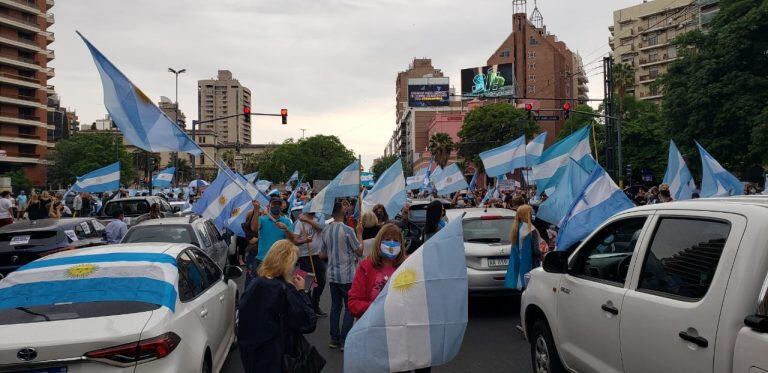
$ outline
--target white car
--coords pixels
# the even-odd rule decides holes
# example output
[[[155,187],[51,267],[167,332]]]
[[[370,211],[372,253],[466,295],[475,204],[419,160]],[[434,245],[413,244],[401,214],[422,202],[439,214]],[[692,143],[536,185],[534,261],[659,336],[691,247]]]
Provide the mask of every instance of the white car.
[[[97,248],[60,252],[32,262],[0,282],[0,371],[74,373],[107,372],[219,372],[235,340],[238,291],[234,279],[243,273],[236,267],[227,267],[222,271],[204,252],[190,244],[137,243],[101,246]]]
[[[651,205],[627,210],[607,219],[580,244],[561,252],[551,252],[545,256],[542,267],[532,271],[530,281],[521,299],[521,321],[531,346],[531,356],[535,372],[680,372],[753,373],[768,372],[768,260],[768,197],[748,197],[705,199]]]
[[[467,274],[469,291],[476,294],[494,292],[507,292],[511,291],[503,286],[507,270],[511,248],[509,239],[516,212],[508,209],[494,208],[469,208],[467,209],[452,209],[446,210],[446,215],[449,221],[463,216],[463,230],[465,251],[467,266]]]

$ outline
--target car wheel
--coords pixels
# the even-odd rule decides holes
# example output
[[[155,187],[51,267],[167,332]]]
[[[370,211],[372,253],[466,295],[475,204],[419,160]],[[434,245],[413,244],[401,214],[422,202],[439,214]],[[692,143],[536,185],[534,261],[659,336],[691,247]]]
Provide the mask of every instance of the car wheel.
[[[540,318],[535,321],[531,329],[530,337],[532,369],[536,373],[562,373],[566,372],[559,358],[550,329],[544,319]]]

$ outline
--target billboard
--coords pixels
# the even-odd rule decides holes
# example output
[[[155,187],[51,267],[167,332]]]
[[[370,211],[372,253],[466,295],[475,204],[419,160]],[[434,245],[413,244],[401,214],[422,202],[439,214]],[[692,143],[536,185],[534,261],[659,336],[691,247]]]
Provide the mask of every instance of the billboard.
[[[515,97],[515,83],[514,68],[512,63],[464,69],[461,72],[461,77],[462,97]]]
[[[408,107],[424,107],[449,106],[449,89],[448,78],[442,79],[409,79],[408,86]]]

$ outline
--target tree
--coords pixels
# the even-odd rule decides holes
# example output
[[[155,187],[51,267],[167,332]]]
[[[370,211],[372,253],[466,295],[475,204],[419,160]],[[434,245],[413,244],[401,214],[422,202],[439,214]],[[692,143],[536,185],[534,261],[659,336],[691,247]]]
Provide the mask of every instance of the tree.
[[[33,186],[31,182],[27,177],[23,169],[16,169],[18,170],[7,172],[4,174],[0,175],[0,177],[8,177],[11,179],[11,183],[14,193],[18,194],[20,190],[24,190],[28,193],[32,190]]]
[[[624,63],[618,63],[613,66],[612,74],[613,76],[613,83],[619,97],[618,104],[618,112],[620,117],[622,114],[622,104],[626,95],[626,91],[628,87],[633,87],[635,84],[635,70],[631,65]]]
[[[312,180],[327,180],[332,179],[345,167],[354,161],[355,157],[351,150],[347,149],[336,136],[316,135],[296,141],[292,139],[288,139],[281,144],[269,147],[262,153],[254,156],[253,165],[249,172],[259,171],[261,179],[271,180],[275,182],[286,181],[296,169],[306,182]]]
[[[378,180],[382,173],[386,171],[390,166],[396,162],[400,158],[396,155],[392,154],[392,155],[383,156],[376,161],[372,167],[371,171],[374,175],[374,180]]]
[[[669,139],[666,126],[662,116],[661,109],[653,103],[637,100],[630,96],[626,96],[624,101],[625,105],[624,117],[621,121],[621,127],[623,151],[623,164],[626,168],[631,165],[634,180],[639,180],[641,170],[646,169],[654,175],[654,183],[658,184],[662,180],[667,164],[668,147]],[[619,170],[621,174],[626,174],[626,170]]]
[[[113,134],[87,133],[78,133],[68,139],[63,139],[57,142],[51,159],[56,165],[48,168],[48,181],[54,184],[70,185],[76,181],[76,177],[113,163],[119,160],[121,164],[121,182],[126,185],[133,181],[134,175],[134,159],[126,150],[119,137]]]
[[[181,158],[177,159],[175,166],[173,161],[170,161],[165,167],[176,167],[175,176],[175,180],[179,183],[186,183],[192,180],[192,168],[190,164],[187,160],[180,157]]]
[[[222,159],[223,161],[228,167],[233,168],[235,167],[235,153],[233,150],[229,149],[222,154]]]
[[[459,156],[477,166],[480,171],[484,170],[479,157],[479,153],[502,145],[520,136],[524,133],[529,140],[539,131],[539,126],[533,121],[527,117],[527,113],[523,110],[515,108],[511,103],[494,103],[475,108],[466,115],[463,126],[458,134],[461,140],[456,144]]]
[[[453,139],[446,133],[439,132],[432,135],[429,140],[428,149],[432,155],[436,163],[443,169],[447,164],[454,147]]]
[[[753,180],[758,178],[763,165],[768,164],[768,122],[764,105],[768,99],[768,37],[768,3],[762,0],[735,0],[720,3],[720,11],[705,31],[697,30],[682,35],[674,41],[681,57],[672,63],[662,81],[664,88],[663,109],[664,117],[669,125],[668,133],[677,143],[683,153],[695,153],[694,139],[698,141],[712,153],[724,167],[745,179]]]

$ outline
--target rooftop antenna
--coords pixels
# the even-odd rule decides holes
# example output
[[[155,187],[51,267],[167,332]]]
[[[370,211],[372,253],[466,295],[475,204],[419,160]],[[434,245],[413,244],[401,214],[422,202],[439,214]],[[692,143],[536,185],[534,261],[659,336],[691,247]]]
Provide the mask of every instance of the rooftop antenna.
[[[530,19],[531,23],[538,29],[544,28],[543,17],[537,6],[537,0],[534,0],[534,8],[531,14]]]

